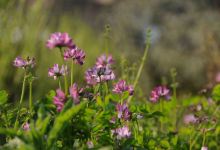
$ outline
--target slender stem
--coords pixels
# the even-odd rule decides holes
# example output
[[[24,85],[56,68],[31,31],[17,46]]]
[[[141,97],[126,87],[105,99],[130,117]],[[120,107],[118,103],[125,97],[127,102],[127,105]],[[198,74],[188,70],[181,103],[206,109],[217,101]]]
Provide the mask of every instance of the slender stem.
[[[109,46],[110,32],[110,27],[111,26],[107,25],[105,27],[105,35],[104,33],[105,37],[105,51],[107,55],[109,51]]]
[[[141,63],[139,68],[135,79],[134,81],[133,88],[134,86],[134,90],[138,82],[144,66],[147,55],[150,47],[150,35],[151,31],[149,30],[147,30],[146,41],[146,45],[143,57],[142,58]],[[128,99],[128,104],[131,100],[133,95],[131,95]]]
[[[32,93],[32,81],[30,81],[29,84],[29,107],[31,113],[33,109]]]
[[[206,131],[204,131],[203,135],[203,139],[202,146],[205,146],[206,135]]]
[[[162,99],[159,99],[160,107],[160,112],[163,112],[163,103]],[[161,132],[163,128],[161,116],[160,118],[160,130]]]
[[[64,88],[65,94],[68,94],[68,87],[67,78],[65,74],[64,77]],[[66,64],[63,58],[63,52],[61,47],[60,50],[61,58],[62,60],[64,65],[66,65]]]
[[[59,76],[58,79],[59,89],[63,90],[62,89],[60,77]]]
[[[73,69],[74,63],[72,59],[71,66],[71,85],[73,85]]]
[[[23,81],[21,95],[19,103],[18,110],[15,123],[14,126],[15,130],[18,126],[18,120],[20,113],[21,106],[23,101],[25,90],[26,77],[26,73],[25,73]]]
[[[192,150],[192,138],[190,133],[189,137],[190,136],[189,146],[189,150]]]

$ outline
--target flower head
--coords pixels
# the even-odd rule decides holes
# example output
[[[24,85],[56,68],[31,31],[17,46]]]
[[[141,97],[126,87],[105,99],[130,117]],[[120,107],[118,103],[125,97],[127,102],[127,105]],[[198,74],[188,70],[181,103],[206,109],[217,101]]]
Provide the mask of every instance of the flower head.
[[[119,140],[123,138],[129,138],[131,135],[131,133],[128,127],[129,126],[123,126],[123,127],[112,130],[112,132],[115,136],[116,134],[117,139],[119,139]]]
[[[33,68],[35,65],[35,59],[33,58],[27,57],[27,59],[24,59],[19,56],[17,57],[16,57],[13,63],[14,66],[20,68],[26,69],[27,68]]]
[[[198,120],[198,118],[193,114],[189,114],[185,115],[183,120],[185,124],[195,124]]]
[[[83,89],[81,89],[83,88],[79,89],[76,83],[74,83],[73,86],[70,87],[69,90],[71,97],[72,97],[75,104],[79,104],[80,103],[80,99],[79,99],[81,92],[82,94]]]
[[[99,68],[106,67],[111,68],[111,63],[112,65],[114,61],[113,60],[113,59],[111,55],[110,56],[102,55],[101,56],[97,58],[96,63],[96,67]]]
[[[94,148],[94,145],[92,141],[87,141],[87,143],[86,143],[88,147],[88,149],[90,149]]]
[[[208,147],[204,146],[203,147],[202,145],[201,150],[208,150]]]
[[[68,70],[67,72],[67,66],[62,65],[62,66],[60,69],[58,64],[54,64],[54,66],[48,69],[48,76],[50,77],[54,77],[55,81],[57,78],[58,77],[63,76],[67,74]]]
[[[131,112],[130,112],[126,103],[122,104],[119,104],[119,102],[116,106],[116,110],[118,114],[117,115],[119,119],[122,119],[126,121],[126,120],[130,120],[131,118]]]
[[[119,81],[119,82],[115,84],[113,88],[113,92],[120,94],[126,91],[128,91],[130,95],[133,95],[134,91],[133,86],[129,85],[126,85],[126,81],[122,80]]]
[[[65,50],[64,55],[64,60],[71,59],[73,59],[75,63],[82,65],[84,64],[85,54],[86,53],[82,50],[76,47],[74,48],[72,48]]]
[[[63,107],[66,101],[66,97],[64,92],[60,89],[57,89],[56,92],[56,94],[53,99],[53,103],[56,105],[58,113],[59,112],[63,109]]]
[[[63,47],[67,47],[71,48],[75,46],[74,43],[73,44],[71,37],[67,34],[69,33],[65,33],[57,32],[52,34],[51,34],[49,39],[46,44],[46,46],[50,49],[52,49],[56,47],[60,48]]]
[[[24,131],[26,131],[30,130],[30,126],[28,122],[25,123],[25,125],[24,123],[22,127]]]
[[[116,79],[115,78],[115,75],[113,71],[109,68],[104,67],[102,68],[98,68],[95,67],[88,69],[85,74],[85,77],[88,84],[92,85],[96,85],[98,83],[107,81],[112,80]]]
[[[159,87],[155,87],[151,92],[150,97],[150,101],[155,102],[156,102],[162,97],[164,97],[166,99],[170,99],[170,90],[165,86],[157,86]]]

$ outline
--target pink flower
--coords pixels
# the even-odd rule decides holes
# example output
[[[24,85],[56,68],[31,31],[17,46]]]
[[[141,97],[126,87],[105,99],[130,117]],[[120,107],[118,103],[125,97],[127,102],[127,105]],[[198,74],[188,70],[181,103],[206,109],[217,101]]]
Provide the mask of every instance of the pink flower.
[[[35,65],[35,59],[33,58],[27,57],[27,59],[24,59],[19,56],[17,57],[16,57],[13,63],[14,66],[20,68],[25,68],[23,69],[29,68],[33,68]]]
[[[75,104],[79,104],[80,103],[80,99],[79,99],[81,92],[82,94],[83,89],[81,88],[82,89],[78,89],[78,87],[76,83],[74,83],[73,86],[70,87],[69,90],[71,97],[72,97]]]
[[[82,65],[83,65],[85,57],[85,52],[83,50],[79,49],[76,47],[75,48],[67,49],[64,53],[64,58],[65,60],[69,59],[73,59],[75,63]]]
[[[202,145],[201,150],[208,150],[208,147],[204,146],[203,147]]]
[[[183,120],[185,124],[193,124],[197,122],[198,120],[198,118],[193,114],[187,114],[189,115],[185,115]]]
[[[67,70],[67,66],[62,65],[62,66],[59,70],[59,65],[58,64],[54,64],[54,66],[53,67],[48,69],[48,76],[50,77],[54,77],[54,80],[58,79],[56,78],[58,77],[66,75],[68,71]]]
[[[130,95],[133,95],[134,91],[133,87],[130,85],[126,85],[126,81],[122,80],[119,81],[119,82],[115,84],[113,88],[113,92],[120,94],[126,91],[128,91]]]
[[[56,94],[53,99],[53,103],[56,105],[57,109],[58,112],[62,111],[64,105],[66,101],[66,97],[64,92],[60,89],[57,89],[56,92]]]
[[[111,55],[110,56],[102,55],[101,56],[97,58],[96,65],[97,69],[98,68],[106,67],[111,68],[111,63],[112,65],[114,61],[113,60],[113,59]]]
[[[25,125],[24,123],[22,127],[24,131],[26,131],[30,130],[30,126],[28,122],[25,123]]]
[[[131,118],[131,112],[130,112],[126,103],[122,104],[122,105],[118,103],[116,106],[116,110],[118,114],[119,115],[117,115],[119,119],[122,119],[126,121],[126,120],[130,120]]]
[[[88,149],[90,149],[94,148],[94,145],[92,141],[87,141],[87,143],[86,143],[88,147]]]
[[[131,135],[131,133],[128,127],[129,126],[123,126],[123,127],[115,129],[116,130],[112,130],[112,132],[115,136],[116,134],[117,139],[119,139],[119,140],[123,138],[129,138]]]
[[[57,32],[52,34],[51,34],[49,39],[46,44],[46,46],[50,49],[52,49],[56,47],[60,48],[63,47],[67,47],[71,48],[75,46],[74,43],[73,44],[71,37],[67,34],[69,33],[65,33]]]
[[[170,99],[170,90],[165,86],[157,86],[159,87],[155,87],[151,92],[150,97],[150,101],[152,102],[156,102],[162,97],[166,99]]]
[[[109,68],[98,68],[94,67],[92,68],[87,70],[85,74],[85,78],[87,82],[87,84],[94,85],[96,85],[98,83],[107,81],[112,80],[116,79],[115,78],[115,75],[113,71]]]

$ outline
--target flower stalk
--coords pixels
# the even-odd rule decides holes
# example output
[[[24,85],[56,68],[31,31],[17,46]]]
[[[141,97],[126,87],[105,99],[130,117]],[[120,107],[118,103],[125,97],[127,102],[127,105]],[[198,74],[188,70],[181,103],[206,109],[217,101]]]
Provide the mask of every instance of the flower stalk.
[[[65,94],[68,94],[68,86],[66,74],[64,76],[64,88]],[[61,58],[64,64],[65,64],[63,57],[63,52],[61,47],[60,50]]]
[[[71,64],[71,84],[69,85],[73,85],[73,73],[74,65],[74,61],[72,59]]]
[[[16,119],[14,126],[15,130],[18,126],[18,120],[20,113],[21,106],[23,101],[25,91],[26,77],[27,79],[26,73],[25,71],[24,80],[23,78],[22,88],[21,95],[18,108]]]
[[[147,57],[148,52],[150,47],[150,41],[151,31],[152,30],[148,29],[146,35],[146,45],[143,57],[142,58],[141,63],[136,76],[133,84],[134,89],[135,89],[138,82],[140,78],[140,76],[142,72],[145,62],[145,61]],[[132,94],[128,99],[128,102],[129,104],[133,96]]]
[[[29,107],[31,113],[33,109],[33,105],[32,94],[32,81],[30,81],[29,84]]]

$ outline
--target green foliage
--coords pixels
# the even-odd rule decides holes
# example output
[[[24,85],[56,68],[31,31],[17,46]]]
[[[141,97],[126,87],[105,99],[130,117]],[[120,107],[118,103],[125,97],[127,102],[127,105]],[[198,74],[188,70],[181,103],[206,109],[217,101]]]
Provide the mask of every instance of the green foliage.
[[[56,119],[54,123],[54,125],[50,132],[49,131],[48,140],[48,147],[50,148],[52,145],[54,141],[58,136],[59,134],[66,125],[67,122],[73,117],[84,107],[85,107],[85,106],[87,102],[84,102],[80,103],[80,104],[65,111],[65,109],[63,110],[64,112],[59,115]],[[67,104],[68,106],[68,103]]]
[[[8,99],[8,95],[6,91],[2,90],[1,92],[0,90],[0,106],[6,103]]]
[[[214,100],[219,101],[220,101],[220,84],[219,84],[215,86],[212,92],[212,96]]]

